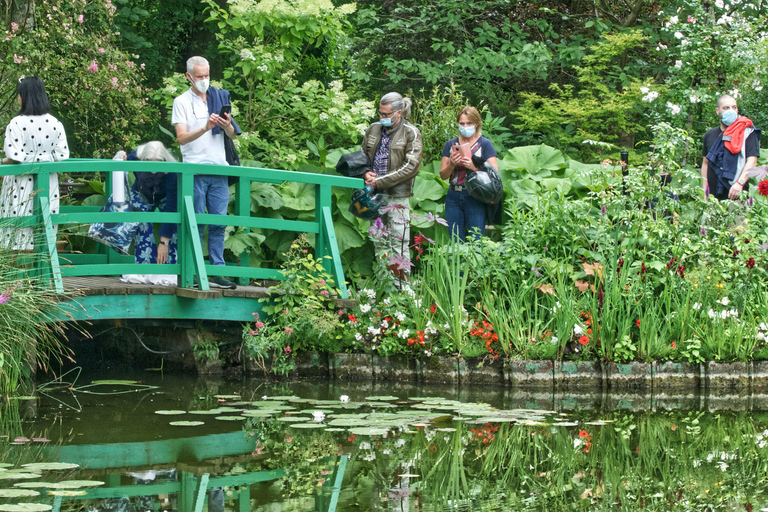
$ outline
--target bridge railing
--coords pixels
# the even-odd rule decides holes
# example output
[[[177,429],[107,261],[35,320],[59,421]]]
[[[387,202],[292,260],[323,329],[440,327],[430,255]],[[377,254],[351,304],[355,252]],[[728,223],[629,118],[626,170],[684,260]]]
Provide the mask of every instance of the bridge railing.
[[[4,175],[31,175],[34,179],[34,210],[31,216],[0,219],[3,225],[11,224],[18,228],[31,227],[36,230],[34,254],[40,271],[50,275],[51,281],[58,294],[63,292],[63,276],[95,276],[133,274],[177,274],[179,287],[192,287],[196,275],[201,290],[209,290],[209,276],[235,277],[244,285],[251,279],[282,279],[278,269],[252,267],[249,253],[241,254],[239,264],[216,266],[205,263],[198,225],[219,225],[315,234],[315,256],[323,261],[325,268],[334,278],[345,299],[348,295],[332,218],[332,187],[363,188],[363,179],[270,169],[166,162],[121,161],[90,159],[70,159],[63,162],[5,165],[0,171]],[[62,206],[57,214],[50,213],[49,196],[49,176],[53,173],[71,173],[98,172],[105,176],[105,193],[108,197],[112,191],[112,171],[178,173],[177,212],[101,212],[101,206]],[[54,227],[70,224],[89,224],[98,222],[113,223],[131,222],[178,224],[178,264],[136,264],[133,256],[123,256],[110,248],[100,254],[66,254],[66,260],[58,252]],[[251,183],[277,183],[295,182],[315,185],[314,220],[303,221],[251,216]],[[194,175],[215,175],[238,176],[240,181],[235,185],[234,215],[194,214]]]

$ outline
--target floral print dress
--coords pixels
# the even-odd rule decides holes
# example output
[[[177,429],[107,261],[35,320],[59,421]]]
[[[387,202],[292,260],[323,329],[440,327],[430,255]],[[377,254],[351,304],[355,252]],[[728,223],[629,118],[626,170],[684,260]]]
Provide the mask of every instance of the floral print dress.
[[[29,116],[21,115],[12,119],[6,129],[3,149],[7,158],[24,163],[61,161],[70,157],[63,124],[50,114],[38,116]],[[27,216],[31,215],[33,210],[34,186],[33,176],[28,175],[4,176],[0,197],[0,247],[15,250],[33,250],[32,228],[14,228],[9,218]],[[50,203],[51,213],[59,213],[59,189],[57,173],[50,173]]]

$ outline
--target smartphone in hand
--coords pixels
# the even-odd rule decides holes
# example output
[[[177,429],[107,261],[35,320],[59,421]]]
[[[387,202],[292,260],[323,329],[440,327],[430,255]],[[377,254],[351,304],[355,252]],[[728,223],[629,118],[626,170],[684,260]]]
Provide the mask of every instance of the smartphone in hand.
[[[223,118],[225,113],[229,115],[231,114],[231,106],[230,104],[227,104],[223,105],[220,111],[219,116]]]

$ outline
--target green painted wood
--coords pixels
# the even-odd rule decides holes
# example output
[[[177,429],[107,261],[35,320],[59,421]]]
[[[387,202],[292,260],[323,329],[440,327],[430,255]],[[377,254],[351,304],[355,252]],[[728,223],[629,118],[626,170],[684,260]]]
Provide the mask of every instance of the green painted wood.
[[[194,512],[202,512],[205,500],[208,487],[208,483],[210,475],[208,473],[204,473],[200,478],[198,483],[198,487],[196,491],[195,501],[194,508]]]
[[[250,512],[250,486],[245,486],[245,485],[238,488],[236,495],[236,508],[237,512]]]
[[[67,498],[76,500],[91,499],[100,499],[142,496],[179,493],[181,489],[181,482],[165,482],[167,483],[155,484],[133,485],[120,485],[91,489],[84,489],[87,493],[86,495]]]
[[[339,462],[336,468],[334,478],[333,491],[327,512],[335,512],[337,507],[342,484],[348,459],[348,455],[341,455],[339,458]]]
[[[180,471],[181,488],[179,494],[179,512],[192,512],[192,508],[194,503],[194,492],[195,488],[194,475],[185,471]]]
[[[181,462],[193,462],[206,459],[239,455],[251,453],[255,447],[256,437],[244,436],[242,431],[228,433],[156,441],[87,445],[46,446],[42,450],[47,459],[80,464],[86,470],[160,465]],[[114,485],[119,485],[119,481]]]
[[[50,321],[86,321],[106,319],[191,319],[247,322],[251,320],[254,312],[263,315],[262,304],[256,298],[229,297],[213,300],[200,300],[172,295],[92,295],[75,297],[69,301],[59,303],[58,308],[50,312]]]
[[[198,276],[202,291],[209,290],[208,275],[233,277],[244,285],[251,279],[282,279],[278,268],[251,268],[250,254],[242,254],[237,266],[215,267],[205,263],[197,227],[208,224],[224,224],[248,230],[257,229],[302,232],[316,235],[316,251],[338,283],[344,297],[347,293],[331,215],[332,187],[359,188],[363,186],[362,180],[337,176],[268,169],[161,162],[135,162],[89,159],[70,159],[63,162],[24,164],[4,168],[8,175],[33,174],[37,191],[35,215],[12,219],[16,226],[44,227],[36,243],[33,261],[40,262],[27,274],[50,276],[57,292],[63,292],[61,277],[116,275],[128,273],[155,274],[177,273],[181,287],[192,287],[193,276]],[[175,213],[147,212],[101,213],[98,207],[62,206],[59,214],[51,214],[43,199],[49,196],[48,176],[52,173],[99,172],[105,176],[105,190],[108,195],[112,190],[112,171],[179,173],[178,202],[181,211]],[[132,256],[121,255],[99,243],[93,254],[58,254],[55,242],[54,226],[68,224],[87,224],[95,221],[118,222],[178,223],[179,263],[175,265],[135,265]],[[69,314],[76,319],[124,318],[185,318],[250,320],[250,313],[261,309],[248,305],[242,298],[228,297],[223,300],[207,301],[205,308],[192,306],[193,299],[170,295],[147,297],[110,295],[108,299],[83,298],[73,304],[82,304],[82,312],[67,311],[64,320],[70,319]],[[251,191],[259,183],[281,183],[286,181],[316,185],[314,221],[299,221],[251,217]],[[235,215],[221,216],[194,213],[193,195],[195,174],[240,176],[239,183],[235,187]],[[231,308],[212,304],[233,302]]]
[[[337,288],[341,291],[342,298],[347,299],[349,295],[346,284],[337,241],[333,224],[331,210],[329,207],[324,207],[322,213],[324,220],[324,228],[326,231],[326,238],[331,258],[326,259],[324,263],[326,268],[330,267],[329,271],[334,277],[337,284]]]
[[[61,507],[62,500],[62,496],[55,496],[54,499],[53,505],[52,512],[59,512]]]

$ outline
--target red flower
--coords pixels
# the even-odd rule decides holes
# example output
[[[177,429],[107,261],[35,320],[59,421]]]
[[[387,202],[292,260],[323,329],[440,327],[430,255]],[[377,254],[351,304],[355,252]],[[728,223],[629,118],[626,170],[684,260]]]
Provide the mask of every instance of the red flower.
[[[350,314],[348,316],[349,321],[355,323],[356,321],[356,317],[354,315]]]
[[[751,269],[755,267],[755,262],[754,258],[750,257],[748,261],[745,265],[747,268]]]
[[[584,431],[586,430],[581,430],[579,433],[579,437],[581,438],[585,438],[589,436],[588,432]]]
[[[435,313],[436,311],[436,304],[433,304],[430,308],[431,313]]]
[[[676,343],[674,342],[671,343],[671,347],[674,351],[676,348]]]
[[[589,342],[589,338],[587,336],[583,336],[578,339],[578,340],[580,344],[585,345]]]
[[[636,325],[639,329],[640,327],[640,322],[641,322],[639,318],[637,321],[636,319]]]
[[[758,185],[758,193],[764,196],[768,196],[768,180],[762,180]]]

